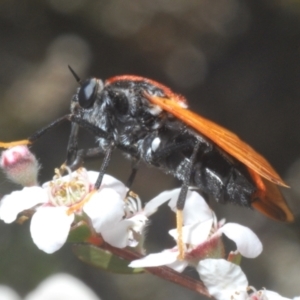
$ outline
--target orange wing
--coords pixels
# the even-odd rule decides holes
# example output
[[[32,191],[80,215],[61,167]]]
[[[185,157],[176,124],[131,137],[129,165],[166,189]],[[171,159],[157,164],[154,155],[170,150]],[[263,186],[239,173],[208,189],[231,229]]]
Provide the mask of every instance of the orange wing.
[[[287,204],[278,186],[262,177],[257,173],[249,168],[248,169],[250,174],[257,187],[257,191],[252,195],[252,199],[251,206],[262,213],[274,220],[287,222],[291,222],[295,219]]]
[[[288,187],[265,158],[258,153],[251,147],[240,139],[237,135],[211,121],[206,119],[191,111],[180,106],[177,102],[170,99],[153,96],[145,94],[148,100],[152,103],[159,106],[164,110],[170,113],[211,140],[222,149],[254,171],[264,178],[277,185]]]
[[[159,106],[164,110],[175,116],[186,124],[190,126],[203,135],[207,137],[222,149],[241,162],[247,167],[250,174],[258,189],[252,196],[252,201],[251,206],[272,219],[281,221],[292,222],[294,217],[287,205],[278,185],[288,187],[283,181],[278,174],[268,162],[268,161],[247,144],[238,138],[239,137],[230,131],[202,117],[183,107],[180,102],[172,99],[157,97],[145,94],[148,100],[152,103]]]

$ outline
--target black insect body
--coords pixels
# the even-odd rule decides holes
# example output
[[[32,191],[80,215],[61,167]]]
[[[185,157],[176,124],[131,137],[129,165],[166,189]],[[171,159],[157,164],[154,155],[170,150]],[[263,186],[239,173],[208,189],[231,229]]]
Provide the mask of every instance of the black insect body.
[[[255,184],[244,165],[226,153],[211,141],[200,134],[169,113],[163,110],[158,106],[151,104],[145,95],[164,97],[169,97],[169,90],[154,82],[135,76],[120,76],[108,81],[104,84],[99,79],[90,79],[84,82],[72,99],[71,112],[78,118],[99,128],[108,135],[104,138],[98,136],[97,140],[101,152],[106,153],[111,142],[117,147],[125,151],[128,157],[136,161],[142,161],[151,166],[157,167],[166,173],[170,174],[183,181],[186,174],[186,169],[192,155],[197,140],[200,146],[191,171],[190,184],[199,188],[201,192],[212,196],[217,201],[221,203],[229,202],[246,206],[250,206],[253,199],[251,198],[256,189]]]
[[[71,114],[64,116],[38,131],[26,140],[7,143],[0,142],[0,147],[11,147],[16,145],[32,143],[49,130],[66,120],[72,121],[72,127],[68,145],[66,164],[72,169],[78,168],[85,158],[89,158],[105,154],[95,188],[99,188],[104,174],[110,161],[112,151],[117,147],[121,150],[134,162],[132,172],[128,181],[129,188],[134,180],[140,161],[158,168],[166,173],[171,174],[183,182],[177,205],[177,218],[182,224],[182,217],[178,217],[182,211],[189,186],[196,186],[202,193],[212,197],[218,202],[223,203],[228,202],[248,207],[253,207],[272,219],[283,221],[293,221],[293,215],[288,207],[278,186],[288,187],[266,159],[233,133],[217,124],[187,109],[187,104],[185,98],[173,92],[165,86],[152,80],[141,77],[127,75],[114,77],[103,82],[95,77],[82,82],[72,69],[70,69],[80,86],[71,101]],[[96,135],[97,147],[90,149],[78,149],[78,131],[81,126]]]

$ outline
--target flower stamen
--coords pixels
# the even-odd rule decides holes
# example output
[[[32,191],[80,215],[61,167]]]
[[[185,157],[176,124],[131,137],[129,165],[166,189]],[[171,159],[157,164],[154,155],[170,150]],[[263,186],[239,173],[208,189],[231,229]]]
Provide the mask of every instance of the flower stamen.
[[[94,189],[95,190],[93,190],[86,195],[83,200],[78,203],[75,204],[70,207],[67,211],[67,215],[70,215],[75,212],[81,210],[84,205],[85,204],[89,201],[92,196],[98,191]]]
[[[128,218],[132,217],[133,216],[142,210],[142,204],[140,199],[138,195],[132,191],[131,192],[130,190],[125,199],[125,217]]]
[[[61,175],[61,169],[55,169],[55,173],[54,180],[49,183],[49,195],[50,203],[55,206],[66,206],[71,207],[78,204],[85,199],[88,194],[90,190],[90,186],[88,180],[85,173],[79,169],[74,175],[68,167],[63,167],[69,172],[69,178],[63,178]]]

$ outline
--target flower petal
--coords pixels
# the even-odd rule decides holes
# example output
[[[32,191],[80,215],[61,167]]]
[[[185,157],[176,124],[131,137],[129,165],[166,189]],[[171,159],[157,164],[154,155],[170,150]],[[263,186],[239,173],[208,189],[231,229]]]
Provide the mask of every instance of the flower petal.
[[[0,203],[0,219],[7,223],[10,223],[16,220],[18,214],[24,210],[32,208],[38,204],[42,203],[46,203],[48,199],[47,193],[40,187],[35,186],[31,187],[26,187],[22,189],[24,190],[19,191],[15,191],[10,194],[3,197]]]
[[[197,192],[189,190],[187,196],[183,213],[184,224],[186,225],[195,223],[200,221],[204,221],[212,217],[212,212],[211,210],[205,201],[202,196],[200,196]],[[176,207],[181,188],[177,188],[172,190],[163,192],[148,202],[145,206],[144,211],[147,217],[152,214],[155,213],[158,207],[169,200],[169,205],[172,210],[176,213]]]
[[[227,237],[235,242],[237,246],[237,250],[245,257],[250,258],[254,258],[258,256],[262,252],[263,248],[262,244],[257,236],[253,231],[246,227],[239,224],[233,223],[227,223],[222,227],[218,229],[218,232],[220,232],[224,233]]]
[[[185,205],[183,211],[183,216],[184,224],[187,225],[193,224],[198,222],[202,222],[213,217],[212,212],[210,208],[202,196],[198,193],[194,191],[189,190],[186,198]],[[170,200],[169,205],[174,212],[176,212],[176,207],[178,198],[180,191],[180,189],[176,189],[177,193],[178,193],[177,196],[172,197],[171,202]]]
[[[123,183],[112,176],[105,174],[102,180],[102,183],[100,189],[108,188],[112,189],[117,193],[118,193],[121,198],[124,199],[125,199],[128,189]],[[97,181],[99,173],[99,172],[92,171],[89,171],[87,172],[89,180],[93,185]]]
[[[40,207],[37,211],[33,216],[31,220],[30,229],[31,235],[34,242],[40,250],[50,254],[56,251],[61,248],[66,241],[70,230],[70,227],[74,219],[74,214],[68,216],[66,212],[67,209],[63,207]]]
[[[121,221],[124,215],[124,198],[112,188],[101,188],[98,192],[93,195],[89,201],[85,204],[83,208],[84,212],[88,215],[92,222],[94,228],[97,233],[101,233],[102,229],[108,226],[114,226],[117,222]]]
[[[138,244],[143,231],[148,221],[148,218],[142,214],[138,214],[129,219],[125,219],[111,226],[106,226],[101,230],[101,234],[104,240],[111,245],[119,248],[123,248],[127,246],[134,247]]]
[[[99,174],[99,172],[93,171],[87,171],[87,174],[89,182],[93,185],[95,184],[98,178]],[[103,178],[104,181],[104,177],[107,175],[105,174]]]
[[[263,289],[263,290],[256,291],[250,295],[249,299],[252,300],[252,299],[255,300],[290,300],[290,298],[283,297],[279,294],[276,292],[268,290]],[[295,300],[295,299],[296,298],[292,299]]]
[[[203,222],[200,222],[190,225],[183,226],[182,230],[183,236],[183,242],[186,244],[190,244],[196,246],[202,243],[208,239],[209,234],[210,234],[213,222],[213,219],[209,219]],[[177,241],[178,234],[177,229],[173,229],[169,231],[169,234]]]
[[[5,300],[21,300],[21,298],[13,289],[8,286],[1,284],[0,287],[0,299]]]
[[[156,267],[175,263],[177,260],[178,255],[178,251],[166,250],[163,251],[159,253],[150,254],[140,259],[132,261],[129,265],[129,267],[135,268],[152,267]]]
[[[176,261],[172,263],[166,264],[166,266],[180,273],[183,272],[188,265],[188,262],[185,260],[176,260]]]
[[[87,286],[83,282],[76,278],[68,274],[56,274],[49,277],[41,283],[40,283],[36,289],[28,294],[25,298],[25,300],[64,300],[68,299],[77,300],[99,300],[101,299]]]
[[[127,220],[122,220],[119,222],[115,222],[117,223],[110,226],[106,226],[102,227],[101,232],[101,234],[104,240],[111,245],[118,248],[123,248],[127,246],[128,246],[128,230],[131,225],[131,222]]]
[[[241,294],[245,294],[248,284],[247,279],[241,268],[237,265],[231,263],[223,259],[206,259],[200,261],[196,268],[199,274],[201,279],[207,288],[209,292],[215,299],[219,300],[238,299]]]
[[[165,191],[163,192],[158,195],[147,203],[146,204],[144,208],[144,212],[146,216],[149,216],[156,212],[159,206],[160,206],[169,200],[176,199],[177,199],[180,191],[180,189],[173,189],[175,190]]]

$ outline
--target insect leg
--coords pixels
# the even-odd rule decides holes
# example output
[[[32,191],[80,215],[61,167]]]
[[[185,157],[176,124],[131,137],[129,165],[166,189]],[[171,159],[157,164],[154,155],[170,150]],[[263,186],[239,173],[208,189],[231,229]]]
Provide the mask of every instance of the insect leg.
[[[74,122],[72,124],[71,133],[69,139],[67,150],[67,156],[66,163],[65,163],[71,170],[75,170],[79,168],[79,167],[83,165],[84,159],[89,158],[95,158],[99,157],[103,155],[103,151],[102,148],[98,147],[87,149],[78,149],[78,140],[79,124]]]
[[[75,123],[79,125],[81,127],[89,131],[96,136],[99,137],[103,138],[107,140],[111,140],[113,139],[112,136],[98,127],[81,118],[74,115],[70,115],[69,117],[70,121]],[[75,131],[74,135],[76,133]],[[72,139],[71,136],[70,139]],[[74,138],[75,139],[76,135]]]
[[[127,181],[127,182],[126,186],[130,189],[136,176],[138,169],[140,161],[141,160],[134,160],[132,166],[131,173]],[[130,192],[129,190],[128,194]]]
[[[77,169],[83,165],[85,159],[90,159],[102,157],[104,153],[103,152],[102,148],[98,147],[94,147],[96,148],[82,149],[77,150],[77,153],[74,159],[71,163],[66,165],[73,171]]]
[[[102,130],[98,127],[92,124],[81,118],[71,115],[72,127],[71,133],[68,145],[67,161],[68,163],[68,158],[73,159],[72,163],[71,168],[75,168],[82,164],[84,158],[90,158],[100,156],[98,155],[103,153],[100,147],[88,149],[84,150],[85,149],[78,150],[77,148],[78,132],[79,126],[84,128],[92,132],[95,136],[103,138],[109,141],[110,139],[110,143],[104,157],[95,186],[95,190],[99,189],[111,158],[112,151],[115,149],[115,144],[112,140],[111,136],[107,133]]]
[[[72,115],[66,115],[54,121],[48,125],[39,130],[33,134],[28,138],[24,140],[10,142],[4,143],[6,142],[0,142],[0,147],[3,148],[8,148],[20,145],[28,145],[33,143],[46,133],[51,130],[55,127],[59,125],[63,122],[67,120],[70,120],[70,116]]]
[[[78,133],[79,127],[86,129],[94,134],[95,136],[103,138],[107,140],[112,140],[111,136],[97,127],[82,119],[72,115],[71,118],[72,123],[72,127],[70,136],[68,144],[67,157],[66,163],[73,171],[82,165],[85,158],[95,158],[101,156],[103,152],[102,148],[99,147],[87,149],[82,149],[78,150]],[[110,159],[111,154],[112,150],[116,147],[125,152],[131,155],[136,156],[136,148],[129,146],[127,147],[119,145],[115,145],[112,141],[108,149],[104,158],[103,163],[101,167],[99,177],[96,184],[100,187],[102,179],[100,179],[100,174],[103,177]],[[136,175],[138,169],[139,161],[137,158],[132,168],[132,171],[129,177],[127,186],[130,187],[132,184]]]
[[[105,154],[105,156],[102,163],[97,180],[95,184],[95,188],[97,191],[100,187],[103,179],[103,177],[106,171],[110,161],[112,153],[115,148],[115,146],[114,142],[111,142]]]
[[[75,170],[82,165],[85,158],[95,158],[101,156],[103,152],[102,148],[98,147],[87,149],[82,149],[78,150],[78,137],[79,127],[81,127],[92,133],[94,136],[106,139],[107,141],[111,140],[111,135],[102,130],[98,127],[79,117],[72,115],[71,114],[70,119],[72,123],[71,133],[69,139],[67,150],[67,154],[66,165],[72,169],[70,170]]]
[[[112,138],[105,132],[96,126],[82,119],[71,114],[68,114],[54,121],[48,125],[39,130],[26,139],[17,141],[9,142],[0,142],[0,147],[3,148],[8,148],[20,145],[29,145],[33,143],[41,137],[46,133],[62,123],[62,122],[66,121],[70,121],[76,123],[80,126],[85,128],[91,132],[95,135],[99,137],[102,137],[108,140]],[[74,131],[74,137],[71,138],[74,139],[71,143],[75,143],[76,139],[75,128]]]
[[[177,207],[176,216],[177,227],[178,237],[178,241],[177,241],[179,253],[179,259],[183,260],[184,258],[183,240],[182,236],[183,216],[183,210],[186,199],[187,194],[190,183],[190,181],[192,170],[200,145],[200,141],[196,139],[196,142],[194,146],[193,152],[190,158],[189,162],[186,167],[184,180],[181,188],[176,207]]]
[[[66,165],[69,166],[73,170],[75,170],[75,168],[73,169],[72,166],[76,160],[78,155],[77,150],[78,152],[78,139],[79,125],[76,123],[72,122],[70,135],[67,148],[67,152]],[[81,161],[80,163],[75,164],[77,165],[81,165]]]

